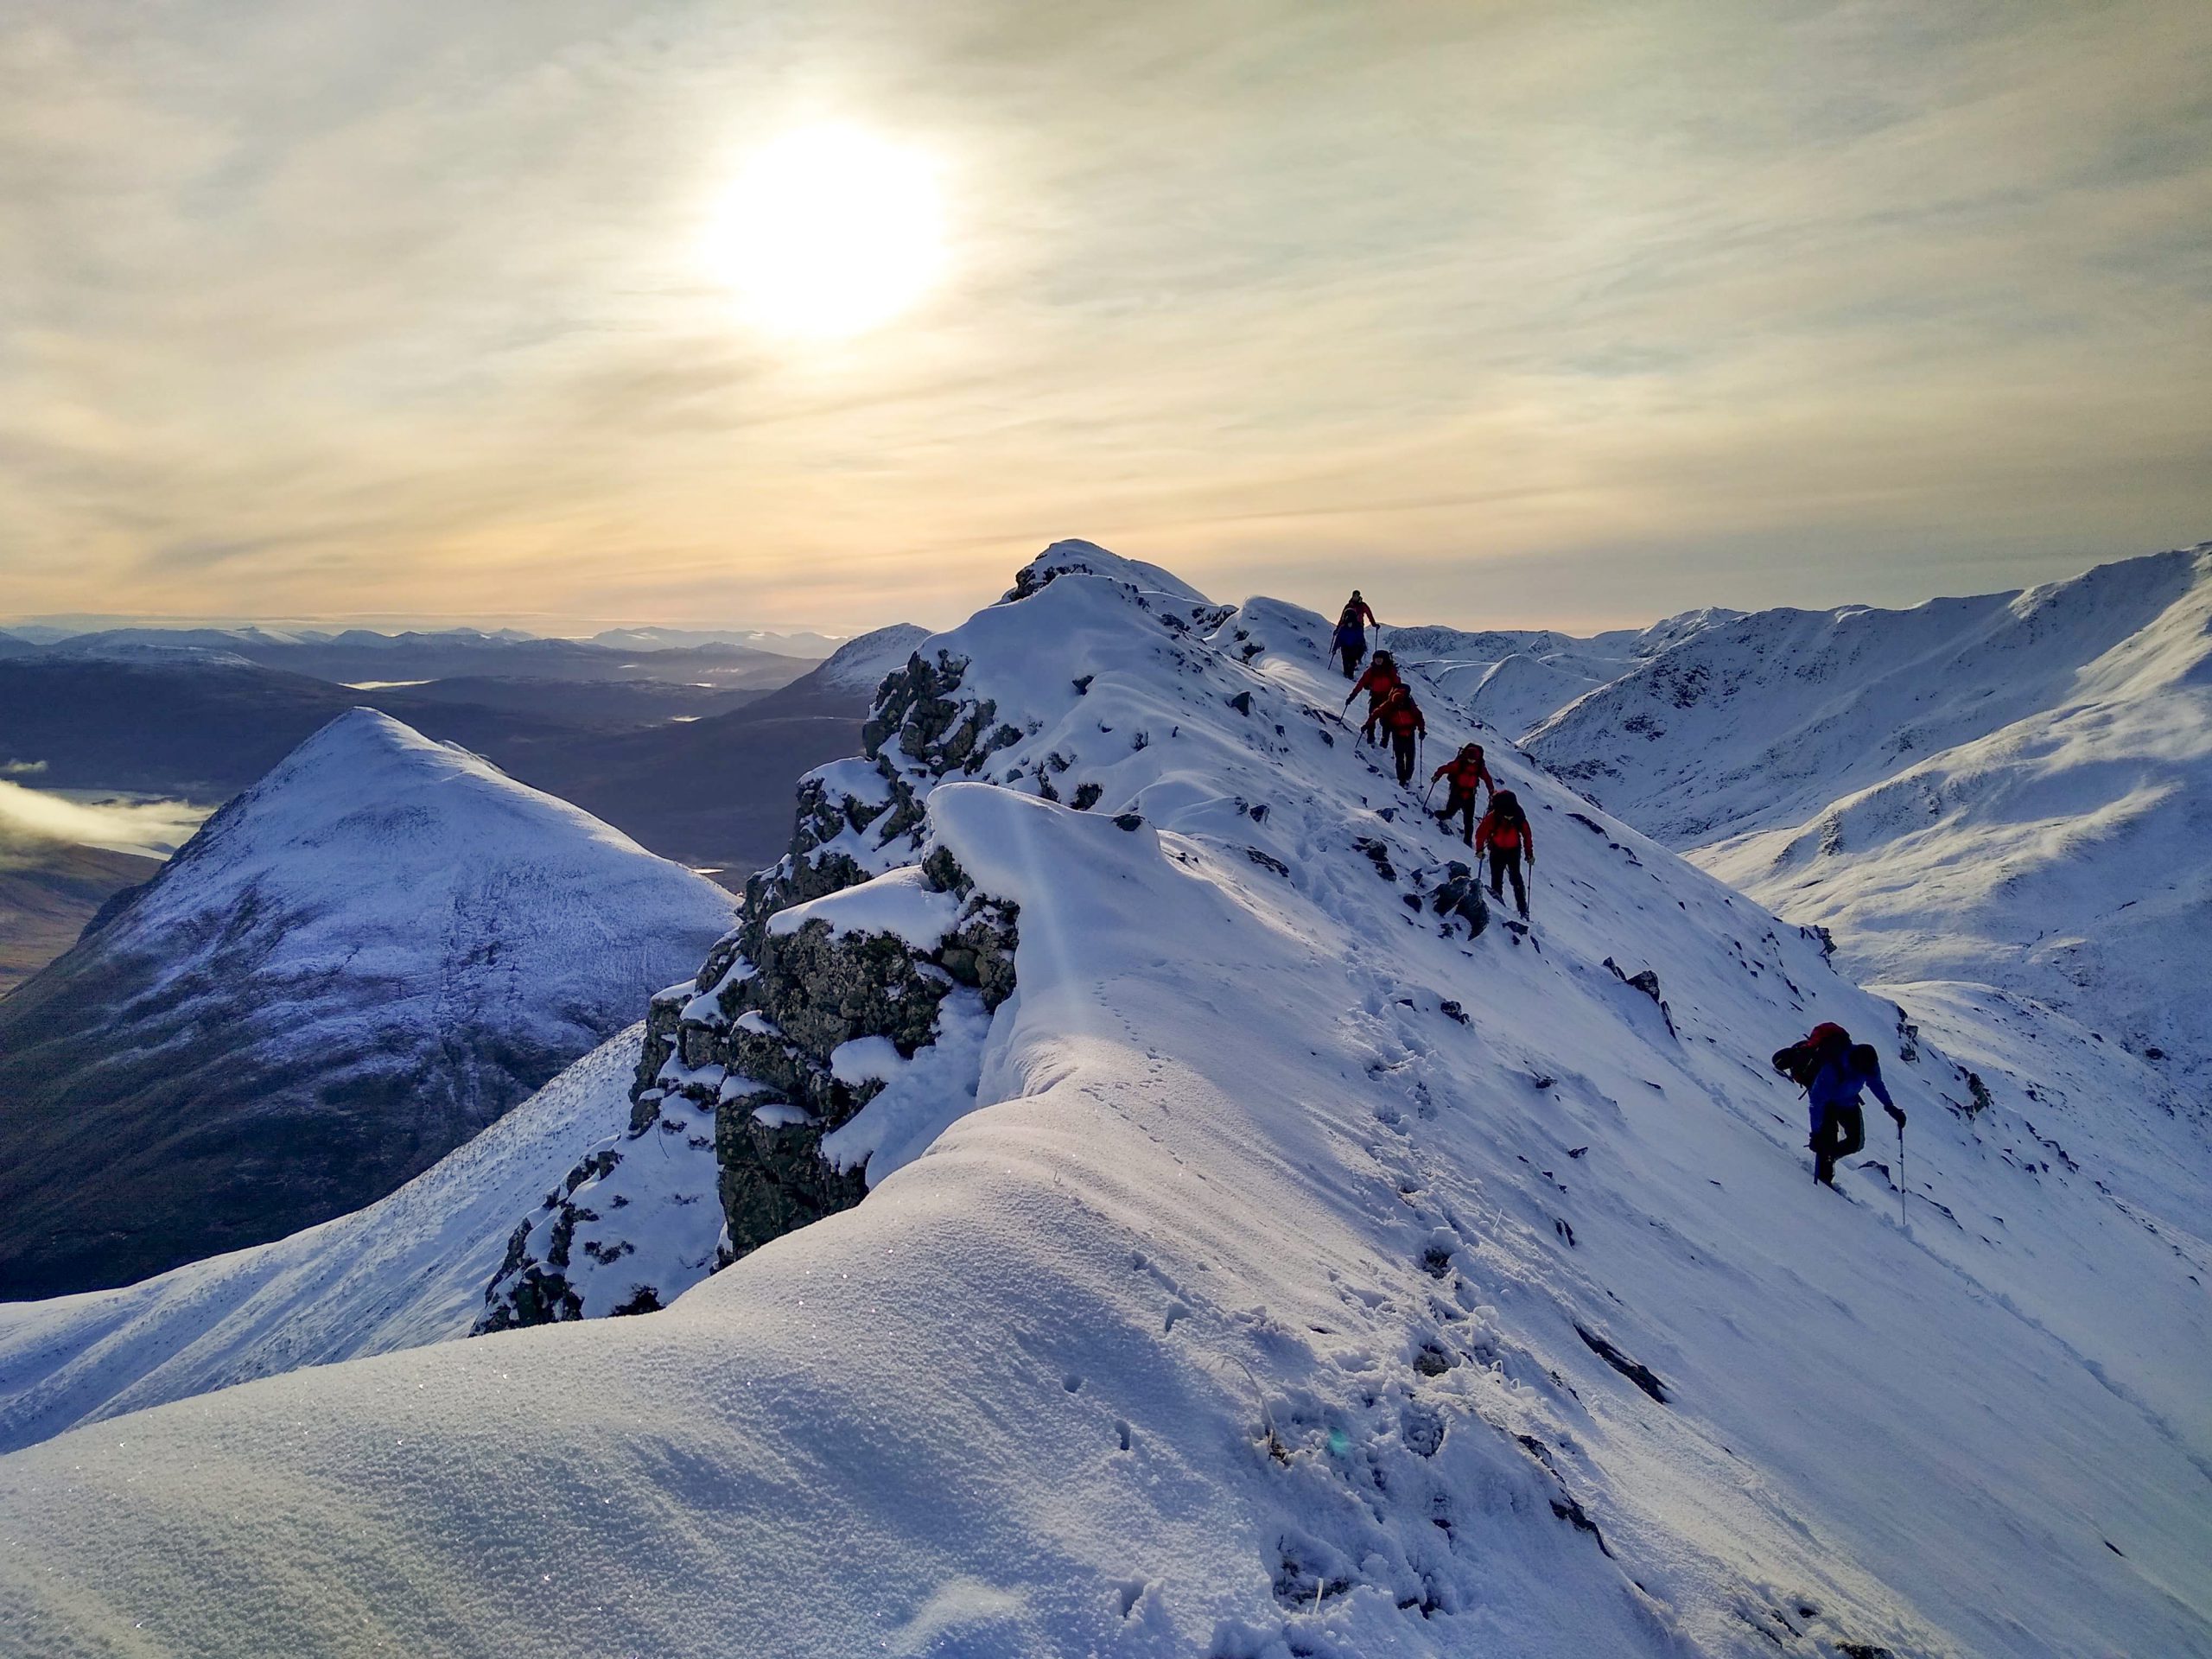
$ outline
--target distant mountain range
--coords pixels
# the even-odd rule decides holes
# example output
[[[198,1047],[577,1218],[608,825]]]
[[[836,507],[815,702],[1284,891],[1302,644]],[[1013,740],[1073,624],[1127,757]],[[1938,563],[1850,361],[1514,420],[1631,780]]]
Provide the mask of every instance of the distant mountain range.
[[[175,643],[182,635],[193,635],[202,644],[212,638],[264,646],[346,644],[374,647],[378,641],[495,645],[542,642],[592,644],[623,652],[722,645],[741,646],[811,661],[825,658],[849,636],[831,636],[808,630],[688,629],[647,626],[606,628],[590,636],[545,635],[513,628],[487,630],[472,627],[398,630],[151,623],[130,619],[89,616],[73,626],[43,623],[17,624],[0,631],[0,654],[14,645],[40,648],[93,638]]]
[[[191,653],[220,662],[239,662],[345,683],[431,679],[465,676],[581,682],[645,680],[723,688],[772,688],[804,673],[818,658],[718,641],[675,645],[619,645],[555,639],[516,638],[466,631],[388,635],[357,629],[327,637],[294,636],[257,630],[130,628],[74,635],[42,646],[45,656],[82,658]]]
[[[118,636],[79,636],[60,645],[0,655],[0,760],[41,764],[40,787],[130,790],[217,804],[250,785],[311,733],[351,707],[374,706],[432,737],[481,753],[514,777],[582,804],[667,857],[742,874],[778,855],[788,828],[790,785],[804,771],[853,747],[874,683],[911,649],[921,630],[899,626],[847,641],[818,665],[721,643],[632,654],[566,641],[482,642],[438,635],[428,645],[248,641],[227,633],[167,645]],[[478,670],[420,680],[408,670]],[[614,671],[633,662],[652,671],[625,677]],[[372,651],[385,673],[359,673]]]

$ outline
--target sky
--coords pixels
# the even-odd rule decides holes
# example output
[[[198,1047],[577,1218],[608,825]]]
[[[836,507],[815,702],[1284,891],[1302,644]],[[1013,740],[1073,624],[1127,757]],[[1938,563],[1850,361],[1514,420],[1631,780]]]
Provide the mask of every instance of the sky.
[[[1223,600],[1263,592],[1332,608],[1355,583],[1391,619],[1595,628],[1706,605],[1892,603],[2016,586],[2212,535],[2212,5],[2201,1],[1816,3],[936,0],[13,0],[0,10],[0,613],[467,622],[557,632],[616,624],[858,628],[964,616],[1049,540],[1077,535],[1168,566]],[[846,338],[793,337],[748,313],[721,257],[734,185],[787,134],[828,127],[897,148],[926,179],[942,227],[942,269],[897,315]],[[858,244],[894,276],[912,251],[861,213]]]

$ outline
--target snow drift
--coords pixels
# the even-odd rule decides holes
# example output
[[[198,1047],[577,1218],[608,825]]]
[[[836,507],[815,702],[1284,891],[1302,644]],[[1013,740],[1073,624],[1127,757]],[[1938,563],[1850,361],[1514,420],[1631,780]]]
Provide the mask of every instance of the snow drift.
[[[920,650],[870,726],[874,763],[825,769],[792,857],[755,887],[795,921],[747,915],[755,934],[935,952],[977,895],[1019,918],[1013,989],[988,1014],[971,1100],[914,1156],[868,1154],[864,1199],[748,1252],[659,1313],[508,1332],[281,1376],[117,1420],[0,1459],[0,1636],[26,1652],[575,1651],[1128,1655],[2184,1653],[2212,1648],[2212,1411],[2205,1398],[2202,1155],[2166,1116],[2118,1100],[2042,1102],[2007,1076],[1972,1077],[1774,918],[1550,779],[1489,732],[1494,765],[1530,805],[1540,857],[1535,931],[1478,922],[1446,838],[1336,723],[1322,620],[1268,601],[1217,607],[1160,572],[1064,543],[1024,572],[1010,599]],[[1820,1017],[1877,1041],[1914,1125],[1904,1226],[1896,1158],[1878,1147],[1830,1194],[1808,1182],[1802,1104],[1764,1057]],[[751,1019],[725,942],[658,1039],[733,1046]],[[872,1047],[830,1073],[849,1088],[892,1065]],[[1460,737],[1434,699],[1440,753]]]

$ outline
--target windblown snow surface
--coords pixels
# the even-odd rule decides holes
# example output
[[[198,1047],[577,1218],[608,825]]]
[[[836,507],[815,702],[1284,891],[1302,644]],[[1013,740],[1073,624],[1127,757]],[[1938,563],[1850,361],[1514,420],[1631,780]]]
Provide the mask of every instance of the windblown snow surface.
[[[931,783],[886,748],[926,809],[914,841],[861,849],[886,880],[937,847],[1019,914],[1018,989],[989,1019],[973,1109],[846,1211],[760,1248],[653,1315],[533,1329],[301,1371],[98,1424],[0,1459],[0,1638],[10,1652],[1209,1656],[2212,1654],[2212,1403],[2207,1401],[2203,1148],[2170,1117],[2126,1096],[2031,1100],[2033,1078],[1989,1077],[1979,1109],[1964,1072],[1827,963],[1820,947],[1434,706],[1439,748],[1475,734],[1531,808],[1539,853],[1534,933],[1439,917],[1430,901],[1458,851],[1337,723],[1322,620],[1266,600],[1232,611],[1083,544],[1059,544],[1005,602],[929,643],[1017,734],[979,776]],[[1879,1139],[1832,1194],[1808,1182],[1802,1104],[1764,1057],[1821,1018],[1877,1041],[1912,1127],[1903,1224],[1894,1147]],[[1664,1004],[1623,979],[1652,969]]]
[[[856,637],[843,643],[810,674],[817,684],[844,690],[870,693],[887,673],[904,664],[910,654],[928,637],[928,631],[913,624],[894,624]]]

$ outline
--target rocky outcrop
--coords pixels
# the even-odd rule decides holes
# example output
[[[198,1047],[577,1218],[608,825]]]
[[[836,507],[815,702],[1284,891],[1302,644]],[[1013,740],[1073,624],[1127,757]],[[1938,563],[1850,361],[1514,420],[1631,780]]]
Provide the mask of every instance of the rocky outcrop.
[[[696,976],[652,999],[632,1090],[632,1114],[626,1135],[588,1151],[563,1185],[517,1226],[478,1331],[657,1308],[705,1274],[783,1234],[858,1203],[868,1189],[868,1154],[824,1149],[887,1087],[887,1074],[938,1042],[946,1001],[957,995],[988,1014],[1014,990],[1017,907],[978,892],[947,849],[929,847],[925,798],[938,779],[972,774],[1023,733],[997,720],[995,704],[964,691],[965,660],[918,653],[885,678],[864,733],[865,756],[822,768],[801,782],[790,853],[748,881],[741,925],[715,944]],[[718,1237],[702,1253],[696,1215],[677,1214],[696,1197],[666,1173],[683,1167],[718,1200]],[[887,926],[872,900],[887,888],[929,924]],[[664,1156],[639,1160],[637,1151],[649,1141]]]
[[[993,1010],[1013,991],[1017,907],[979,893],[941,848],[922,865],[926,888],[959,901],[954,923],[932,942],[838,925],[833,918],[814,918],[786,932],[770,925],[779,911],[748,915],[747,925],[710,957],[696,983],[657,998],[649,1016],[635,1098],[640,1114],[651,1114],[673,1087],[696,1101],[713,1101],[715,1151],[726,1231],[723,1260],[734,1259],[772,1238],[858,1202],[867,1191],[866,1165],[845,1168],[823,1153],[823,1139],[853,1120],[884,1085],[839,1065],[839,1050],[868,1038],[885,1039],[902,1060],[934,1041],[940,1004],[957,988],[967,987]]]
[[[503,1261],[485,1293],[485,1307],[471,1334],[545,1323],[654,1311],[713,1270],[721,1226],[714,1203],[713,1105],[677,1087],[663,1086],[643,1104],[635,1098],[626,1128],[594,1144],[512,1231]]]

